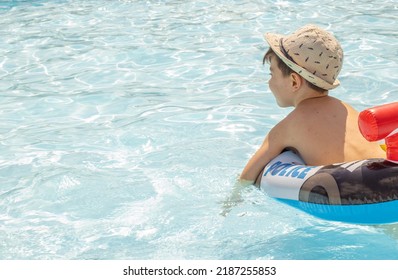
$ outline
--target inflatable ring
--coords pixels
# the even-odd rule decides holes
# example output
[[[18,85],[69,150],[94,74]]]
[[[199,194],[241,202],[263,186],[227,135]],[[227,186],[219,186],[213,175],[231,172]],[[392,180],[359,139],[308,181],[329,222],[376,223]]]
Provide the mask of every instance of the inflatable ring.
[[[387,153],[387,159],[370,159],[320,166],[307,166],[301,158],[292,151],[285,151],[268,163],[261,176],[260,188],[270,196],[282,202],[320,218],[328,220],[362,224],[381,224],[398,222],[398,102],[376,107],[361,112],[359,116],[359,127],[365,138],[371,141],[378,141],[385,137]]]

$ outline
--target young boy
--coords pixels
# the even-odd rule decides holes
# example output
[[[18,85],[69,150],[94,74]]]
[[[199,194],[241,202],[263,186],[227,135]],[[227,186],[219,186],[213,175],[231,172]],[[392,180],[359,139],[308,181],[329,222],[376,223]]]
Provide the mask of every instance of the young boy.
[[[328,95],[328,91],[340,85],[337,78],[342,66],[343,52],[339,42],[328,32],[314,25],[307,25],[290,35],[282,35],[266,33],[265,38],[270,47],[264,58],[270,65],[271,77],[269,81],[269,86],[276,99],[277,104],[281,107],[288,107],[293,106],[294,110],[269,131],[259,149],[248,162],[240,177],[242,183],[248,184],[258,183],[262,171],[267,163],[286,149],[294,149],[308,165],[322,165],[371,158],[384,158],[385,154],[380,148],[378,144],[366,141],[360,133],[358,126],[358,112],[347,104]]]

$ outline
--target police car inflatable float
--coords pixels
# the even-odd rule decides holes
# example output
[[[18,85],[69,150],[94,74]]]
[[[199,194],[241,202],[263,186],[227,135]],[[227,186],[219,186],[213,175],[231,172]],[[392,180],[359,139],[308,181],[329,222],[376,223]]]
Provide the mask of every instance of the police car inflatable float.
[[[359,116],[359,127],[362,134],[369,141],[384,141],[383,145],[386,152],[386,158],[371,159],[320,166],[307,166],[299,156],[292,151],[285,151],[268,163],[263,172],[260,185],[261,189],[273,198],[320,218],[351,223],[368,224],[381,224],[398,222],[398,102],[396,102],[363,110]]]

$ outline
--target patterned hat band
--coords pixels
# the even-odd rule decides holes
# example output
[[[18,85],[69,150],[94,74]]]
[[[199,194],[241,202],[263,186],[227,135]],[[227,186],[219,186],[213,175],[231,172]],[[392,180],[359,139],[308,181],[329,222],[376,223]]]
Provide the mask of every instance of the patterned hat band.
[[[270,33],[265,33],[265,38],[268,43],[277,56],[290,68],[311,83],[326,90],[332,89],[336,87],[340,84],[337,78],[342,66],[343,58],[343,51],[337,39],[330,33],[314,25],[307,25],[290,35],[282,35]]]
[[[280,49],[283,55],[291,61],[296,64],[297,64],[294,60],[288,53],[284,47],[283,44],[283,38],[280,38],[279,42],[280,46]]]

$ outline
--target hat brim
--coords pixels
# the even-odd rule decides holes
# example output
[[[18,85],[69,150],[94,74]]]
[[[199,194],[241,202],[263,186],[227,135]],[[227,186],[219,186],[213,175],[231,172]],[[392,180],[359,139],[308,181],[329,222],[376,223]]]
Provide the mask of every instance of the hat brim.
[[[340,83],[338,79],[335,80],[333,84],[331,84],[315,75],[310,72],[302,67],[296,64],[289,59],[282,53],[280,45],[280,40],[286,37],[284,35],[272,33],[265,33],[264,36],[265,39],[268,43],[271,48],[280,59],[290,68],[301,76],[306,80],[311,83],[323,89],[328,90],[333,89],[340,85]]]

